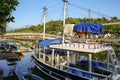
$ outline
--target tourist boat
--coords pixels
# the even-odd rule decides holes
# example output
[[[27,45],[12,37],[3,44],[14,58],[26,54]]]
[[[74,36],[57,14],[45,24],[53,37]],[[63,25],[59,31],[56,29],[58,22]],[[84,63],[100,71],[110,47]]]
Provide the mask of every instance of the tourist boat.
[[[62,43],[62,39],[58,38],[59,39],[46,39],[42,41],[38,44],[40,49],[34,52],[33,53],[32,59],[33,58],[37,68],[47,75],[52,77],[53,78],[63,80],[91,80],[111,80],[111,79],[115,80],[119,80],[120,78],[120,67],[119,62],[113,49],[112,46],[108,45],[104,43],[96,42],[92,40],[90,40],[75,42],[65,43],[67,42]],[[92,56],[96,55],[94,54],[99,54],[101,55],[106,53],[107,56],[105,61],[101,60],[103,61],[92,60]],[[94,30],[93,33],[95,32],[97,33],[101,32],[102,34],[102,28],[99,28],[99,24],[98,27],[100,30],[98,32],[98,29]],[[87,28],[93,26],[94,25],[86,23],[85,25]],[[79,28],[75,28],[78,27],[78,25],[76,25],[75,25],[73,29],[73,31],[79,32],[74,29],[81,29]],[[88,58],[81,55],[86,55],[90,56]],[[80,27],[81,24],[79,24],[79,26]],[[90,29],[88,32],[91,31]],[[83,24],[82,25],[84,28]],[[84,31],[86,31],[85,29]]]
[[[104,44],[94,43],[96,44],[86,43],[65,43],[63,44],[55,44],[49,45],[49,49],[43,50],[44,51],[39,51],[39,53],[35,53],[32,57],[34,60],[37,68],[43,72],[44,73],[56,79],[65,80],[63,79],[74,80],[86,80],[90,79],[95,80],[111,80],[111,79],[115,80],[119,80],[120,78],[120,67],[119,62],[112,47]],[[99,52],[106,52],[107,56],[107,58],[106,62],[96,61],[98,60],[92,60],[92,54],[94,57],[94,54],[102,54]],[[89,57],[90,58],[88,58],[81,56],[78,60],[77,56],[78,54],[82,54],[80,53],[87,55],[88,53]],[[52,40],[48,40],[46,41],[50,41]],[[51,43],[53,43],[52,41]]]

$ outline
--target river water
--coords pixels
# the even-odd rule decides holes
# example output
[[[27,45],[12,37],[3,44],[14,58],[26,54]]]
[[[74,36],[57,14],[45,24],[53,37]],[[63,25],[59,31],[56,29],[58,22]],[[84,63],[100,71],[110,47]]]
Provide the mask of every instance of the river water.
[[[55,80],[45,75],[41,72],[40,73],[40,69],[39,71],[35,66],[34,61],[31,57],[32,53],[30,52],[26,52],[28,53],[22,53],[23,55],[22,54],[21,60],[17,61],[11,61],[4,59],[5,60],[0,60],[0,71],[3,71],[3,74],[1,75],[3,78],[3,80],[21,80],[21,77],[25,74],[31,73],[36,75],[46,80]]]
[[[23,53],[22,58],[21,60],[17,61],[2,60],[0,60],[0,69],[3,73],[2,76],[4,79],[2,80],[6,79],[4,80],[10,80],[11,77],[14,77],[14,80],[20,80],[24,73],[25,74],[32,72],[30,70],[31,68],[35,68],[33,67],[35,66],[33,61],[31,59],[31,55],[33,54],[29,53]]]

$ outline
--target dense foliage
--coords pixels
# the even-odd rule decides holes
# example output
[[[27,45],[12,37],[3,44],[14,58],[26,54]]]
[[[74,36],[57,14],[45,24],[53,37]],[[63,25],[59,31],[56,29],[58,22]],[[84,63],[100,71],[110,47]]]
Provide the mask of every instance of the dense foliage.
[[[11,21],[14,22],[14,18],[11,14],[12,12],[16,10],[16,5],[17,7],[19,3],[18,0],[0,0],[0,34],[7,32],[6,31],[6,27],[7,23]]]
[[[106,19],[104,16],[103,18],[99,18],[93,19],[94,18],[89,19],[83,18],[84,19],[78,18],[67,18],[66,20],[66,24],[76,24],[85,22],[97,24],[102,24],[109,23],[114,22],[112,23],[116,22],[120,22],[120,19],[116,18],[118,17],[113,17],[110,19]],[[46,23],[46,33],[49,34],[55,34],[59,32],[60,31],[62,31],[63,26],[62,25],[62,21],[61,20],[57,20],[55,21],[51,21]],[[36,26],[33,25],[30,27],[25,28],[12,31],[9,32],[38,32],[42,33],[43,31],[43,25],[40,25],[40,24]],[[115,24],[117,25],[108,25],[104,26],[104,32],[107,33],[120,33],[120,24]]]

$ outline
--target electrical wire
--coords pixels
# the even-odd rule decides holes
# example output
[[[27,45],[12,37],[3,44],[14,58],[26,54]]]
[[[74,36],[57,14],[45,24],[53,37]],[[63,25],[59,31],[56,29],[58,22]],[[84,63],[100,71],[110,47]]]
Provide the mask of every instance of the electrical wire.
[[[70,5],[76,7],[80,9],[82,9],[86,11],[89,11],[90,10],[90,12],[100,15],[107,18],[111,18],[111,17],[107,15],[94,10],[90,9],[85,8],[71,3],[67,3]]]

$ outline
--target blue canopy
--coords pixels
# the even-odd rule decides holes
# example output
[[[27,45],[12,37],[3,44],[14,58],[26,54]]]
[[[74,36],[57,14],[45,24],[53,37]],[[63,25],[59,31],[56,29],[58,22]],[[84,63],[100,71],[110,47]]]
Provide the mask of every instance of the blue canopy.
[[[62,39],[60,38],[56,39],[46,39],[38,43],[39,46],[43,46],[48,47],[53,44],[58,44],[62,42]]]
[[[82,24],[78,24],[74,26],[73,31],[74,32],[86,32],[96,34],[103,34],[103,25],[101,24],[96,24],[84,23],[80,23]]]

